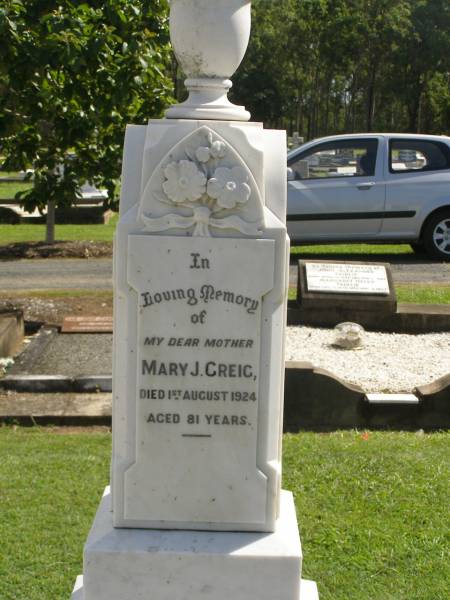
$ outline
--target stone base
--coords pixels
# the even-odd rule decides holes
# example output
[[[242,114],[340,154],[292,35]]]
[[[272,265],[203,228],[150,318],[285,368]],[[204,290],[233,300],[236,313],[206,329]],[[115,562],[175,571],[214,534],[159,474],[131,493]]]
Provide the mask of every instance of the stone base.
[[[274,600],[318,600],[317,588],[314,582],[300,580],[302,554],[292,493],[283,491],[281,497],[281,510],[275,533],[259,533],[126,529],[113,528],[109,489],[107,488],[84,549],[84,577],[78,576],[71,600],[140,600],[150,593],[153,600],[196,600],[204,596],[211,600]]]
[[[302,579],[301,584],[299,600],[319,600],[317,585],[314,581],[306,580]],[[81,575],[77,577],[74,589],[70,600],[84,600],[83,583],[83,576]]]

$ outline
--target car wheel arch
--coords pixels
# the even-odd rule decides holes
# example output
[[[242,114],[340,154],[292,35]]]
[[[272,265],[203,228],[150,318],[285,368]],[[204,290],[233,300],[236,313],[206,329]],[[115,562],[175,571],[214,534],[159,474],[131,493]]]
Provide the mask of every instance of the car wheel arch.
[[[450,205],[445,205],[434,211],[428,216],[423,225],[421,237],[426,253],[431,259],[436,260],[450,261]]]
[[[436,208],[427,215],[422,224],[420,231],[420,235],[419,239],[423,241],[423,235],[426,228],[431,219],[432,219],[436,216],[441,213],[444,213],[450,211],[450,203],[437,207],[439,208]]]

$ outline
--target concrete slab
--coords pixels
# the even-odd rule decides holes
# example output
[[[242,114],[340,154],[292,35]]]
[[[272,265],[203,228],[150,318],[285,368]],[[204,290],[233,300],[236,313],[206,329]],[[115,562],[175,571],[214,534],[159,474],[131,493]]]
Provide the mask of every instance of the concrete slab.
[[[80,394],[66,394],[32,393],[24,394],[9,393],[0,395],[0,418],[21,418],[25,417],[48,418],[88,418],[111,417],[112,411],[112,397],[110,393]]]
[[[0,313],[0,357],[11,357],[18,351],[24,336],[24,327],[23,312],[19,310]]]
[[[357,322],[367,330],[372,331],[406,333],[424,333],[450,331],[450,305],[430,305],[408,304],[398,304],[397,311],[390,314],[379,311],[368,311],[352,309],[347,307],[310,308],[306,310],[299,305],[296,300],[288,301],[288,308],[287,319],[288,325],[306,325],[322,327],[333,327],[341,322],[348,321]]]

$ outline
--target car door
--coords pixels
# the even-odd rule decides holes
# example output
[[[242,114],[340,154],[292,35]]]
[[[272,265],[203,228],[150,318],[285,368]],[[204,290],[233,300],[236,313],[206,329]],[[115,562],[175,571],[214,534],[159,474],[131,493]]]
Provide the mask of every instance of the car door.
[[[389,150],[386,171],[386,210],[382,230],[384,236],[390,238],[415,239],[419,237],[423,223],[427,216],[437,208],[448,205],[450,194],[450,152],[449,147],[445,142],[435,138],[413,137],[404,137],[400,135],[389,139]]]
[[[375,136],[353,138],[337,138],[330,141],[320,142],[292,156],[288,161],[288,233],[293,241],[362,239],[376,237],[381,228],[385,202],[385,187],[383,179],[383,157],[384,149],[383,138]]]

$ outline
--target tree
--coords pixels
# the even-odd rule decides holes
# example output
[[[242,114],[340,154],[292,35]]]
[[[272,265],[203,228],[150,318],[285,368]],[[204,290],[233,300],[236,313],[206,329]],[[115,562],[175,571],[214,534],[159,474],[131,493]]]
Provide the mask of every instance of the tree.
[[[0,12],[0,143],[4,169],[24,169],[32,165],[34,169],[33,188],[19,199],[27,209],[71,205],[84,181],[89,181],[107,189],[110,203],[115,202],[115,190],[120,171],[121,150],[125,126],[128,122],[143,123],[150,117],[159,117],[170,99],[172,84],[167,72],[170,65],[170,50],[168,41],[167,4],[166,0],[93,0],[80,3],[74,0],[3,0]],[[48,241],[52,241],[52,228],[47,228]],[[61,176],[60,165],[64,165],[64,175]]]
[[[411,28],[408,37],[398,50],[395,63],[397,79],[401,84],[398,88],[398,92],[406,108],[408,116],[408,130],[415,132],[422,131],[422,122],[427,124],[428,132],[444,133],[446,124],[440,120],[438,106],[446,104],[447,108],[447,117],[450,110],[450,88],[449,84],[450,70],[450,5],[448,0],[415,0],[411,5]],[[421,115],[424,102],[428,107],[428,115]],[[431,120],[437,123],[430,122],[430,109],[437,118]],[[447,130],[450,124],[447,119]]]
[[[291,132],[295,130],[308,139],[332,133],[378,130],[448,132],[450,128],[450,5],[448,0],[301,0],[253,0],[252,35],[247,55],[235,77],[232,93],[236,103],[246,105],[254,117],[272,126],[285,127]]]

